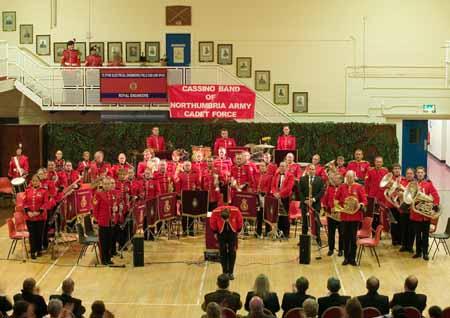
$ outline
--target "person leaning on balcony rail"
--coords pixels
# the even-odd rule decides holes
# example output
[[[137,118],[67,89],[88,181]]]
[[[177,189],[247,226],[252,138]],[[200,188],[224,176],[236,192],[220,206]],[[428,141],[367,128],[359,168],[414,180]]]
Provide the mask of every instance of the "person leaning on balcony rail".
[[[66,67],[79,67],[80,65],[80,52],[76,49],[75,48],[75,40],[71,40],[67,42],[67,49],[63,51],[63,54],[61,60],[61,66]]]
[[[92,46],[90,49],[90,55],[86,57],[86,62],[85,66],[88,67],[101,67],[103,64],[102,56],[100,55],[96,46]]]

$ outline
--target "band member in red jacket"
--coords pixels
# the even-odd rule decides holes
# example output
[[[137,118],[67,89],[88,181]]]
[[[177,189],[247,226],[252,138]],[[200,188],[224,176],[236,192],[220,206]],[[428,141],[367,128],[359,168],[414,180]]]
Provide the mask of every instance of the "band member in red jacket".
[[[48,193],[45,189],[41,188],[41,183],[39,178],[36,174],[32,179],[31,186],[26,189],[23,205],[27,226],[29,233],[29,238],[31,258],[35,260],[37,256],[41,256],[43,232],[47,216]]]
[[[55,168],[57,172],[60,172],[64,170],[65,161],[63,158],[63,153],[61,150],[57,150],[55,154],[55,160],[54,158]]]
[[[228,186],[229,180],[231,173],[231,168],[233,164],[231,159],[227,157],[226,148],[220,147],[218,150],[218,158],[214,159],[214,165],[215,169],[219,172],[220,190],[223,197],[223,201],[227,203],[229,199],[228,196]]]
[[[235,164],[232,166],[231,171],[230,185],[231,189],[231,197],[233,197],[236,192],[251,192],[254,184],[253,176],[249,168],[246,164],[242,153],[238,153],[235,157]]]
[[[147,168],[151,166],[151,159],[153,158],[154,152],[150,149],[145,149],[143,153],[143,161],[139,162],[137,168],[137,178],[142,178],[144,173]]]
[[[217,138],[216,138],[213,149],[214,149],[214,154],[217,155],[218,153],[218,149],[222,147],[226,149],[234,147],[236,147],[236,142],[233,138],[229,137],[228,130],[226,129],[222,129],[220,133],[221,136]]]
[[[165,194],[174,192],[175,190],[175,183],[174,179],[172,175],[168,173],[167,168],[167,161],[165,160],[161,160],[159,166],[159,170],[154,173],[154,178],[158,180],[159,185],[161,194]]]
[[[400,252],[405,252],[414,253],[413,247],[414,239],[414,232],[412,226],[412,222],[410,219],[410,206],[403,202],[400,206],[399,211],[400,209],[400,221],[401,241],[401,245]],[[415,170],[412,168],[407,168],[405,172],[405,178],[401,179],[400,184],[406,189],[410,182],[415,182]]]
[[[346,183],[340,185],[336,193],[335,198],[342,209],[343,209],[345,200],[350,197],[355,197],[359,203],[358,211],[352,214],[341,212],[340,214],[343,234],[344,242],[344,260],[342,265],[346,265],[351,264],[352,266],[356,266],[356,253],[357,247],[356,243],[358,227],[363,218],[363,214],[362,210],[367,204],[367,197],[363,186],[355,182],[355,173],[353,170],[349,170],[346,175]],[[352,210],[347,212],[353,212]]]
[[[79,67],[80,65],[80,52],[76,49],[75,48],[75,42],[71,40],[67,42],[67,49],[63,51],[63,54],[61,60],[61,66],[66,67]]]
[[[290,231],[290,225],[288,215],[289,207],[290,203],[290,199],[295,180],[294,181],[294,176],[287,171],[287,162],[281,162],[279,166],[278,170],[272,180],[271,192],[275,197],[281,201],[283,210],[279,212],[278,221],[278,227],[283,233],[286,239],[290,238],[289,237]]]
[[[147,148],[149,149],[153,149],[154,152],[164,151],[166,150],[164,137],[159,135],[159,127],[156,126],[152,128],[152,133],[146,140]]]
[[[273,174],[270,173],[268,169],[268,164],[264,161],[259,164],[259,171],[255,177],[255,190],[258,195],[260,203],[257,213],[256,228],[256,233],[260,238],[262,234],[263,213],[263,209],[264,203],[263,201],[266,195],[270,193],[272,184]],[[265,223],[265,234],[267,235],[271,230],[270,224]]]
[[[65,174],[61,171],[56,171],[56,166],[54,161],[48,161],[47,164],[47,178],[52,181],[53,181],[56,187],[57,191],[61,191],[66,187],[68,186],[68,182]]]
[[[299,181],[303,173],[300,165],[294,162],[294,156],[292,153],[288,153],[286,156],[285,161],[287,165],[287,171],[294,176],[295,181]]]
[[[240,210],[233,206],[223,206],[214,210],[209,221],[212,230],[217,236],[219,247],[221,260],[222,270],[224,274],[227,274],[230,280],[234,280],[234,268],[236,257],[238,234],[241,230],[243,225],[243,219]]]
[[[130,239],[131,233],[131,221],[127,220],[132,198],[132,194],[131,183],[128,179],[128,170],[121,167],[118,171],[117,181],[115,181],[115,188],[117,199],[118,211],[113,217],[113,221],[114,227],[113,232],[112,255],[114,255],[116,251],[116,245],[118,244],[119,251],[123,248],[128,239]]]
[[[20,146],[16,148],[16,155],[12,157],[9,163],[8,177],[12,179],[25,176],[29,173],[29,162],[28,157],[22,154],[22,149],[21,144]]]
[[[86,57],[86,62],[85,66],[88,67],[99,67],[103,66],[103,61],[101,56],[100,56],[96,46],[92,46],[90,50],[90,55]]]
[[[108,163],[104,161],[104,155],[103,151],[96,151],[94,155],[94,160],[91,164],[90,171],[91,175],[91,179],[94,181],[98,178],[100,177],[111,176],[111,165]]]
[[[428,261],[429,259],[428,254],[430,225],[431,219],[421,214],[417,213],[411,208],[410,218],[412,222],[412,227],[414,231],[415,235],[416,245],[416,252],[413,258],[420,258],[422,255],[424,260]],[[424,167],[420,166],[416,168],[416,174],[419,191],[423,192],[423,193],[432,197],[433,199],[433,211],[439,211],[440,197],[436,189],[431,181],[426,179],[426,172]]]
[[[291,135],[290,134],[290,130],[289,126],[285,125],[284,127],[283,125],[283,134],[278,137],[276,149],[279,150],[296,150],[297,145],[296,144],[296,137]]]
[[[355,181],[361,184],[364,184],[366,177],[368,171],[370,167],[370,163],[367,161],[363,160],[364,155],[362,150],[361,149],[357,149],[354,154],[355,160],[350,161],[347,166],[347,170],[351,170],[355,172],[356,173],[356,177]]]
[[[343,177],[345,177],[347,170],[347,168],[345,166],[345,158],[342,156],[338,156],[336,159],[336,169],[339,174]]]
[[[114,201],[112,189],[112,178],[106,177],[101,183],[101,187],[95,191],[93,198],[93,215],[98,225],[99,246],[101,259],[101,263],[104,265],[112,265],[113,263],[111,259],[112,237],[112,229],[111,225],[112,221],[112,215],[116,212],[118,207],[113,205]]]
[[[212,158],[208,158],[206,162],[207,166],[203,171],[201,177],[201,188],[206,191],[208,191],[209,202],[208,211],[213,211],[218,205],[221,200],[219,174],[218,170],[214,167],[214,163]]]
[[[322,204],[325,209],[327,213],[328,243],[328,249],[329,247],[328,256],[333,255],[335,247],[335,243],[336,229],[338,232],[338,255],[339,257],[343,256],[343,243],[342,226],[340,220],[335,217],[332,217],[335,207],[335,196],[337,191],[339,187],[343,181],[343,176],[339,173],[334,173],[330,178],[330,182],[323,197]]]
[[[123,170],[128,171],[129,168],[133,166],[126,161],[126,156],[124,153],[120,153],[118,156],[118,163],[114,165],[113,166],[111,169],[111,174],[114,179],[117,180],[119,175],[118,174],[118,173],[120,169],[125,169]]]
[[[365,183],[365,187],[366,193],[368,197],[368,216],[373,217],[372,228],[375,230],[380,223],[380,217],[378,209],[378,204],[375,203],[379,201],[383,202],[385,200],[384,195],[384,191],[380,186],[380,182],[384,176],[388,173],[388,169],[383,166],[383,159],[381,156],[377,156],[374,161],[374,167],[369,168],[366,178]]]
[[[183,171],[179,173],[175,180],[176,180],[176,189],[180,197],[183,191],[192,190],[197,190],[201,188],[200,184],[200,180],[197,173],[192,170],[192,165],[190,161],[185,161],[183,164]],[[182,219],[182,223],[183,231],[184,235],[189,234],[187,235],[194,236],[193,221],[191,217],[183,216]]]
[[[141,183],[140,197],[146,205],[146,209],[150,206],[146,203],[155,198],[160,194],[160,190],[159,181],[156,179],[152,168],[147,168],[144,173]],[[147,223],[151,220],[147,220],[146,214],[144,217],[144,229],[151,226],[152,228],[146,232],[145,238],[149,240],[154,240],[154,235],[155,231],[153,225]]]
[[[90,159],[90,152],[88,151],[84,151],[82,155],[83,160],[78,163],[77,171],[82,177],[83,183],[91,183],[90,168],[92,163]]]
[[[394,202],[390,196],[385,193],[386,188],[382,188],[381,190],[383,193],[383,202],[386,207],[390,212],[390,216],[394,218],[390,223],[390,228],[392,243],[393,246],[401,245],[401,239],[400,216],[400,207],[398,202]],[[401,175],[401,168],[400,164],[393,164],[392,169],[392,181],[397,183],[401,185],[404,183],[403,179],[404,179]],[[399,196],[399,190],[397,190],[393,193],[397,196]]]
[[[80,176],[78,172],[79,171],[73,170],[73,166],[71,161],[66,161],[64,166],[64,170],[62,173],[64,174],[67,181],[67,185],[69,186],[73,184],[74,189],[79,187],[75,184],[73,183],[80,181]]]
[[[203,176],[202,175],[205,169],[206,171],[207,167],[207,163],[204,159],[203,154],[201,151],[196,151],[198,152],[194,152],[192,156],[192,170],[196,172],[199,177],[200,181],[201,181]]]
[[[272,175],[275,175],[276,172],[278,167],[277,166],[276,164],[272,162],[272,157],[270,153],[268,152],[267,152],[263,154],[263,162],[265,162],[267,166],[267,172]]]

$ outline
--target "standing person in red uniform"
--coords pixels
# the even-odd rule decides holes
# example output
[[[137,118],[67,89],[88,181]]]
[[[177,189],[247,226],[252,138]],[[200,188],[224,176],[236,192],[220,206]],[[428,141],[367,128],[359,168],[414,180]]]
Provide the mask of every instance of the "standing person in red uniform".
[[[20,144],[16,149],[16,153],[15,156],[11,157],[9,164],[8,177],[12,179],[25,176],[29,173],[29,162],[28,157],[22,154],[22,148]]]
[[[412,223],[412,227],[415,235],[416,245],[416,250],[415,254],[412,258],[418,258],[423,257],[424,260],[428,261],[429,259],[428,253],[429,243],[429,238],[430,226],[431,218],[427,217],[415,212],[411,208],[410,217]],[[424,167],[420,166],[416,168],[416,174],[419,191],[423,192],[423,193],[432,197],[433,199],[433,210],[437,212],[439,210],[440,198],[438,192],[431,181],[426,179],[426,172]]]
[[[258,167],[256,163],[252,161],[251,160],[251,156],[249,152],[248,151],[244,151],[243,154],[245,164],[244,162],[244,164],[248,166],[251,175],[251,179],[254,180],[256,175],[258,172]],[[252,188],[254,188],[254,184],[253,183]]]
[[[200,189],[200,180],[197,173],[192,170],[192,165],[190,161],[185,161],[183,164],[183,171],[179,173],[175,179],[176,181],[176,186],[177,192],[181,197],[182,191],[192,190],[196,190]],[[195,236],[194,235],[193,221],[191,217],[183,216],[182,219],[183,235]]]
[[[200,181],[202,179],[202,175],[205,169],[207,169],[207,164],[205,160],[204,161],[203,153],[200,151],[196,151],[198,152],[194,152],[192,158],[192,170],[196,172],[199,177]]]
[[[383,159],[381,156],[377,156],[374,161],[374,167],[370,167],[366,177],[365,184],[365,188],[368,199],[368,207],[367,212],[368,216],[373,217],[372,228],[375,230],[380,223],[380,215],[378,209],[378,201],[385,202],[384,194],[384,190],[380,186],[380,182],[384,176],[388,173],[388,169],[383,166]]]
[[[264,161],[259,164],[259,171],[255,179],[255,191],[258,195],[259,199],[259,207],[257,212],[256,229],[256,233],[258,237],[262,237],[263,210],[264,204],[264,199],[266,195],[270,193],[271,189],[272,181],[274,175],[269,172],[268,164]],[[265,223],[265,235],[267,235],[271,230],[270,224]]]
[[[108,163],[104,161],[104,155],[103,151],[96,151],[94,155],[94,160],[91,164],[90,168],[92,181],[94,181],[98,178],[100,177],[111,176],[111,165]]]
[[[147,209],[148,205],[146,203],[153,199],[155,199],[161,192],[158,180],[156,179],[152,168],[147,168],[144,173],[143,177],[141,181],[140,190],[140,196],[141,200],[145,203]],[[152,225],[152,229],[146,232],[145,239],[150,240],[154,240],[154,236],[153,233],[155,233],[155,229]],[[148,222],[147,217],[147,213],[145,213],[144,220],[144,230],[151,226]]]
[[[232,166],[231,171],[230,185],[231,189],[231,198],[238,192],[251,192],[254,184],[253,176],[249,168],[245,163],[244,157],[242,153],[238,153],[235,157],[235,164]]]
[[[167,163],[167,170],[169,174],[171,174],[174,179],[177,179],[178,174],[183,170],[183,162],[181,157],[182,155],[181,150],[176,149],[172,153],[172,160]]]
[[[286,162],[281,162],[279,166],[278,170],[272,180],[271,191],[274,197],[280,200],[282,204],[283,211],[279,211],[278,222],[278,229],[282,231],[286,239],[288,239],[290,234],[290,225],[289,221],[288,214],[290,203],[290,199],[294,185],[295,181],[293,175],[288,172]]]
[[[236,257],[238,234],[241,230],[243,225],[243,220],[242,215],[238,208],[231,206],[224,206],[214,210],[209,221],[212,230],[215,234],[219,242],[219,246],[222,269],[223,273],[228,275],[230,280],[234,280],[234,268]]]
[[[231,168],[233,164],[231,159],[227,157],[226,148],[220,147],[218,150],[218,157],[214,161],[214,167],[219,171],[220,190],[223,197],[223,202],[229,202],[228,193],[228,186],[229,180],[231,173]]]
[[[342,226],[341,221],[331,217],[332,213],[334,213],[335,205],[335,196],[337,191],[339,187],[342,183],[344,177],[338,173],[334,173],[330,178],[330,182],[323,197],[322,204],[325,209],[327,213],[328,242],[328,246],[329,250],[327,255],[332,256],[334,252],[335,247],[335,243],[336,229],[338,232],[338,255],[339,257],[343,256],[343,243]]]
[[[343,177],[345,177],[347,170],[347,168],[345,166],[345,158],[342,156],[338,156],[336,159],[336,169],[339,174]]]
[[[289,126],[285,125],[284,127],[283,125],[283,134],[278,137],[276,149],[279,150],[290,150],[295,151],[297,148],[296,141],[296,137],[292,135],[290,135],[290,130]]]
[[[158,152],[166,150],[164,137],[159,135],[159,127],[156,126],[152,128],[152,133],[146,140],[147,148],[149,149],[153,149],[154,152]]]
[[[57,150],[55,154],[55,160],[54,158],[55,168],[57,172],[60,172],[64,170],[65,161],[63,158],[63,153],[61,150]]]
[[[90,55],[86,57],[86,62],[85,66],[88,67],[99,67],[103,66],[103,62],[102,58],[98,53],[97,47],[96,46],[92,46],[90,50]]]
[[[321,159],[319,154],[315,154],[312,158],[312,163],[315,167],[315,175],[319,177],[323,180],[324,183],[326,183],[328,178],[327,175],[325,168],[320,164],[320,161]]]
[[[133,166],[126,161],[126,156],[124,153],[120,153],[118,156],[118,163],[114,165],[113,166],[111,170],[112,177],[116,180],[118,179],[118,176],[119,170],[123,169],[127,172],[130,167],[132,167]]]
[[[64,171],[62,172],[65,176],[66,181],[67,179],[67,184],[68,186],[73,184],[78,181],[80,181],[80,176],[78,172],[79,171],[73,170],[73,166],[71,161],[66,161],[64,167]],[[78,188],[78,186],[74,184],[74,188]]]
[[[355,172],[356,173],[356,177],[355,181],[359,183],[364,185],[365,180],[367,174],[370,167],[370,163],[367,161],[363,160],[364,155],[362,150],[361,149],[357,149],[354,154],[355,160],[350,161],[347,166],[347,170],[351,170]]]
[[[356,213],[352,214],[341,212],[340,214],[344,244],[344,260],[342,265],[349,265],[356,266],[356,256],[357,246],[356,244],[358,227],[363,218],[363,214],[362,210],[367,204],[367,197],[363,186],[355,182],[355,172],[351,170],[346,173],[346,182],[340,185],[336,193],[335,198],[342,209],[343,209],[345,200],[351,196],[356,197],[359,203],[359,208]]]
[[[295,181],[299,181],[303,173],[300,165],[294,162],[294,156],[292,153],[288,153],[286,156],[285,161],[287,165],[287,171],[294,176]]]
[[[113,203],[112,182],[111,184],[112,178],[106,177],[102,182],[101,186],[95,192],[93,198],[93,215],[98,225],[99,246],[101,259],[101,263],[104,265],[113,265],[112,258],[111,252],[112,244],[112,230],[111,226],[113,210]]]
[[[272,162],[272,157],[270,153],[269,152],[265,152],[263,155],[263,162],[265,162],[267,167],[267,172],[272,175],[275,175],[276,172],[278,167],[277,166],[276,164]]]
[[[382,188],[384,199],[383,201],[385,205],[390,211],[390,213],[394,220],[391,220],[390,227],[392,243],[393,246],[401,245],[401,239],[400,216],[400,207],[397,202],[393,202],[391,197],[387,196],[385,192],[386,188]],[[394,164],[392,167],[392,181],[397,183],[400,185],[404,184],[403,178],[401,175],[401,168],[400,164]],[[395,193],[398,197],[400,191],[396,189]]]
[[[159,170],[154,173],[154,177],[158,180],[159,185],[161,194],[165,194],[174,192],[175,190],[175,183],[172,175],[168,173],[167,168],[167,161],[165,160],[161,160],[159,166]]]
[[[213,149],[214,149],[214,154],[217,155],[218,153],[218,149],[222,147],[226,149],[234,147],[236,147],[236,142],[233,138],[229,137],[228,130],[226,129],[221,129],[220,135],[221,136],[216,138]]]
[[[67,49],[63,51],[63,54],[61,60],[61,66],[66,67],[78,67],[81,65],[80,62],[80,53],[79,51],[75,49],[75,41],[71,40],[67,42]]]
[[[208,211],[213,211],[218,205],[219,201],[221,201],[220,185],[219,176],[219,172],[214,166],[214,162],[212,158],[208,158],[206,162],[206,167],[203,171],[201,175],[201,188],[206,191],[208,191],[209,202]]]
[[[89,183],[91,182],[90,169],[92,163],[90,159],[90,152],[88,151],[84,151],[82,155],[83,160],[78,163],[77,171],[82,177],[83,183]]]
[[[56,166],[54,161],[48,161],[47,164],[47,178],[54,182],[55,186],[58,191],[62,191],[64,188],[68,186],[66,175],[61,171],[56,171]]]
[[[137,178],[142,178],[144,173],[147,168],[151,166],[151,160],[153,157],[154,152],[150,149],[145,149],[143,153],[143,161],[142,161],[138,163],[137,172]]]
[[[32,179],[31,186],[26,189],[23,205],[26,216],[26,222],[29,233],[30,251],[32,259],[41,256],[43,235],[44,227],[47,217],[48,192],[45,189],[41,188],[41,183],[38,176],[34,175]]]
[[[399,211],[400,209],[400,221],[401,241],[401,245],[400,252],[405,252],[414,253],[413,247],[414,239],[414,232],[412,226],[412,222],[410,219],[410,205],[403,202],[400,206]],[[400,182],[402,186],[406,189],[410,182],[415,182],[415,170],[412,168],[407,168],[405,172],[405,177]]]

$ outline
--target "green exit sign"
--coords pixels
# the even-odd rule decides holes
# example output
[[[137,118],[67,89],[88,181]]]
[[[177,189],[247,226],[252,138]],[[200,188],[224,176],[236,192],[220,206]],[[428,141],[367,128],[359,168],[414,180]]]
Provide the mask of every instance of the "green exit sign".
[[[423,104],[423,112],[426,113],[436,113],[436,105],[434,104]]]

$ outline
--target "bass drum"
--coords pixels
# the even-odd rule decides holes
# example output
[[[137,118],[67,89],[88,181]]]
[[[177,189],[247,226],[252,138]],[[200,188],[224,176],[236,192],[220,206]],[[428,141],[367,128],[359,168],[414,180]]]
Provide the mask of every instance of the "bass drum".
[[[13,193],[17,194],[18,193],[25,192],[26,186],[26,179],[22,177],[18,177],[13,179],[12,178],[11,182],[13,189]]]

